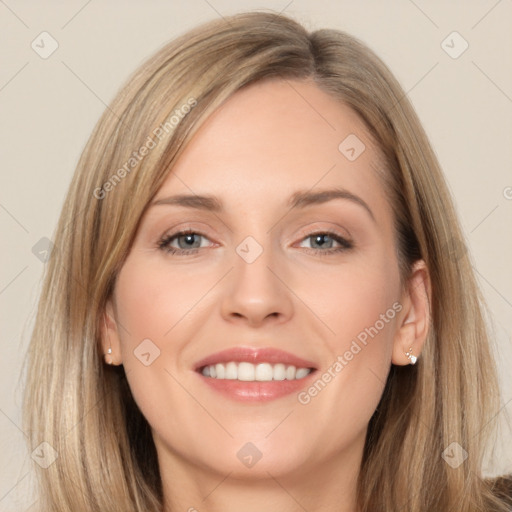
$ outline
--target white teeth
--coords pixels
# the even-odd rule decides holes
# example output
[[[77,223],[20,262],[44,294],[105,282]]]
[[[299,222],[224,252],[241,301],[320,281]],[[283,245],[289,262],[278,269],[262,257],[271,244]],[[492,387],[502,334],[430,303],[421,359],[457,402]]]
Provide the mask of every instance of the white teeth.
[[[236,363],[232,362],[231,362],[226,365],[225,379],[226,378],[227,379],[236,380],[238,377],[238,367]]]
[[[303,378],[309,374],[309,369],[305,368],[298,368],[296,372],[296,379],[300,379]]]
[[[215,367],[216,378],[220,379],[224,379],[225,377],[225,369],[224,365],[220,364],[216,364]]]
[[[212,378],[245,381],[258,381],[262,382],[267,381],[276,380],[280,381],[301,379],[310,374],[312,370],[308,368],[297,368],[292,365],[285,366],[284,364],[278,363],[274,365],[267,363],[254,364],[247,362],[228,362],[227,364],[219,363],[212,365],[203,367],[201,375]]]
[[[273,372],[273,379],[276,380],[285,380],[286,376],[286,368],[284,364],[278,364],[274,365]]]
[[[238,366],[238,380],[243,381],[254,381],[255,379],[255,367],[253,364],[245,362],[241,362]]]
[[[256,366],[255,375],[255,380],[262,381],[269,381],[273,379],[273,370],[272,366],[268,363],[261,363]]]

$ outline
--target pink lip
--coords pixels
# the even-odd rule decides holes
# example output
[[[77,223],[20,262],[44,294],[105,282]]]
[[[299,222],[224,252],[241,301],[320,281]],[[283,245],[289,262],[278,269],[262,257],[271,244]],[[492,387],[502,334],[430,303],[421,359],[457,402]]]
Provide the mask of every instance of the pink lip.
[[[200,370],[205,366],[213,365],[219,363],[227,363],[231,361],[236,362],[249,362],[255,364],[267,362],[271,364],[282,363],[286,365],[292,365],[298,368],[315,368],[315,363],[296,356],[288,352],[278,349],[270,348],[235,347],[212,354],[198,362],[195,366],[196,370]]]
[[[261,402],[276,399],[292,393],[296,393],[310,385],[311,379],[315,374],[315,366],[312,362],[278,349],[265,348],[236,347],[215,353],[199,361],[196,366],[196,371],[200,378],[212,389],[231,399],[244,402]],[[201,371],[204,366],[209,366],[218,363],[227,363],[231,361],[238,362],[249,362],[255,364],[266,362],[273,364],[281,363],[287,365],[292,365],[298,368],[310,368],[314,369],[309,375],[301,379],[277,381],[267,381],[263,382],[257,381],[249,382],[226,379],[217,379],[203,376]]]

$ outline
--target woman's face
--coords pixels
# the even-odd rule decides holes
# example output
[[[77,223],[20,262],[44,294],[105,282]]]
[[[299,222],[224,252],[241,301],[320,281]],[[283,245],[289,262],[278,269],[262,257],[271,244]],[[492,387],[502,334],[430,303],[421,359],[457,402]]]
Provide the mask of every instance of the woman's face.
[[[141,222],[133,247],[119,274],[110,311],[118,327],[110,335],[115,358],[123,364],[135,400],[152,428],[162,472],[172,473],[178,467],[200,468],[240,478],[285,475],[330,468],[331,464],[360,461],[367,426],[381,396],[391,363],[405,364],[404,346],[399,340],[400,328],[410,308],[401,291],[395,246],[392,213],[377,173],[378,156],[361,121],[352,111],[309,82],[297,81],[263,81],[236,93],[203,125],[173,168]]]

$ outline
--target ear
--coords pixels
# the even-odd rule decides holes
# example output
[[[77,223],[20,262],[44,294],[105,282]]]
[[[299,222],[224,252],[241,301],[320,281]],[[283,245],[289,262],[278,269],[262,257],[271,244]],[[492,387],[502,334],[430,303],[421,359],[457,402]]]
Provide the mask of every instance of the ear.
[[[111,300],[109,300],[106,305],[105,310],[101,319],[101,350],[106,364],[113,365],[118,365],[122,364],[122,359],[120,347],[120,342],[113,304]],[[109,349],[111,349],[111,353],[109,353]]]
[[[404,287],[401,302],[403,308],[398,317],[392,355],[392,363],[396,365],[404,365],[411,364],[411,360],[406,356],[409,352],[418,359],[428,334],[431,316],[430,314],[431,296],[431,284],[430,277],[427,266],[423,260],[418,260],[414,265],[410,276]]]

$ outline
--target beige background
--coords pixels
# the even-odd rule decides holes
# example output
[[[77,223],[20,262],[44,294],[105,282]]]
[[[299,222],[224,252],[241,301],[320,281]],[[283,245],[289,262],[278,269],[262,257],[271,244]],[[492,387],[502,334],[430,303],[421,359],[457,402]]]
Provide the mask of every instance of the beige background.
[[[18,378],[31,327],[44,264],[32,254],[32,247],[43,237],[51,238],[62,202],[80,153],[98,117],[128,75],[149,55],[173,37],[198,23],[246,9],[265,8],[292,15],[311,28],[334,27],[360,37],[381,56],[397,76],[415,106],[444,169],[462,221],[478,277],[489,306],[494,327],[505,405],[499,417],[504,425],[496,455],[487,465],[490,474],[512,471],[512,435],[506,419],[512,410],[512,264],[512,136],[512,0],[450,1],[401,0],[391,1],[308,1],[304,0],[254,1],[215,0],[163,1],[29,1],[0,0],[0,63],[1,155],[0,222],[2,233],[2,259],[0,281],[1,338],[0,347],[0,511],[28,510],[34,500],[28,496],[31,485],[30,453],[24,448],[24,434],[20,427],[21,385]],[[60,46],[48,59],[42,59],[30,46],[42,31],[48,31]],[[463,40],[450,36],[443,49],[442,42],[455,30],[470,46],[457,58],[452,58],[445,49],[453,54],[462,48]]]

